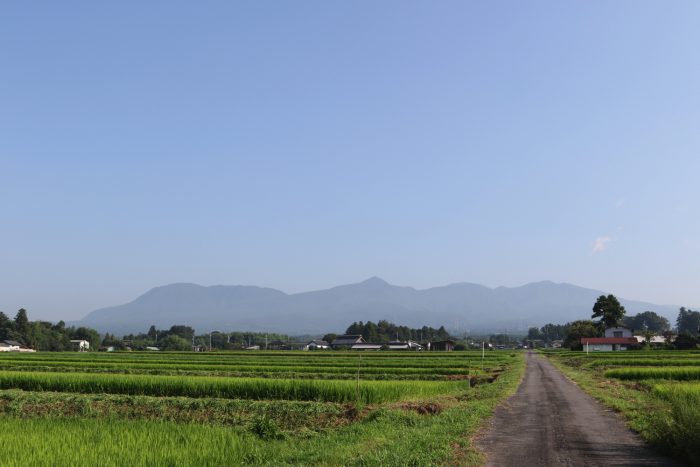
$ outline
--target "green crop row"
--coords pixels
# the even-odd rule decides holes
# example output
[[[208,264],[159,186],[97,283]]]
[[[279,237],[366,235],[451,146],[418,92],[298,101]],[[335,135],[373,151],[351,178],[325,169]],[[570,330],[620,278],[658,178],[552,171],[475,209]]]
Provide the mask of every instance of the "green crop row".
[[[627,368],[620,368],[608,370],[604,372],[605,377],[610,377],[625,380],[665,379],[683,381],[700,380],[700,368],[690,367],[656,367],[652,368],[646,367],[629,367]]]
[[[263,400],[272,399],[343,402],[358,401],[366,403],[379,403],[434,395],[467,389],[469,382],[437,381],[373,381],[323,380],[244,378],[231,378],[108,374],[25,372],[1,372],[0,377],[0,389],[21,389],[29,391],[46,391],[164,396],[208,397]]]

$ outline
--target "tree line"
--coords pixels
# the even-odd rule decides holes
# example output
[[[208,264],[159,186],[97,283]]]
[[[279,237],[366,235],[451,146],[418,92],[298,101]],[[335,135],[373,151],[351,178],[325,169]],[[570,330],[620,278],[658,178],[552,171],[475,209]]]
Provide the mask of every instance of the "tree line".
[[[0,341],[11,340],[16,341],[29,348],[42,351],[55,351],[72,350],[71,340],[88,340],[91,349],[97,349],[101,342],[100,335],[96,330],[86,327],[66,327],[63,320],[55,324],[45,321],[30,321],[26,310],[22,307],[12,320],[4,313],[0,311]]]
[[[356,335],[361,335],[366,342],[377,343],[386,343],[397,340],[402,341],[412,340],[415,341],[436,341],[449,339],[450,335],[442,325],[437,329],[427,326],[420,328],[410,328],[406,326],[397,325],[386,320],[381,320],[376,323],[369,321],[363,323],[362,321],[354,322],[346,329],[345,334]],[[324,338],[324,340],[331,342],[336,336],[335,334],[327,334]]]
[[[564,324],[546,324],[540,328],[532,327],[528,330],[527,340],[534,342],[540,341],[545,344],[550,345],[555,341],[563,341],[563,346],[576,350],[581,348],[580,339],[584,337],[602,337],[606,328],[622,326],[634,330],[645,337],[648,342],[651,336],[658,335],[671,336],[674,332],[668,319],[652,311],[647,311],[631,316],[626,316],[626,310],[614,295],[601,295],[596,301],[593,307],[593,313],[590,320],[578,320]],[[681,349],[693,349],[700,343],[700,312],[681,307],[675,325],[676,338],[673,347]]]

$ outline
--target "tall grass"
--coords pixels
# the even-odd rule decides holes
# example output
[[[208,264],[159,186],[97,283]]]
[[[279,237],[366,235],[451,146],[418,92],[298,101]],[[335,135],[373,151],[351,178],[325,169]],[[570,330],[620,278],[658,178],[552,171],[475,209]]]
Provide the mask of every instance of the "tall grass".
[[[671,413],[666,416],[660,415],[654,418],[653,428],[660,443],[676,456],[687,461],[691,465],[700,465],[700,383],[683,383],[681,384],[673,384],[655,385],[653,391],[655,395],[671,404]]]

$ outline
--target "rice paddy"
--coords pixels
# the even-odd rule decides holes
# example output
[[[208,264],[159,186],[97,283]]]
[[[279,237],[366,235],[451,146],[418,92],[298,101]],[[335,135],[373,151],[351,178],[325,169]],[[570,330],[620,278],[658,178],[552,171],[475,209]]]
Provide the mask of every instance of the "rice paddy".
[[[482,358],[481,352],[276,352],[169,353],[164,352],[0,354],[0,448],[7,465],[209,465],[227,463],[306,465],[396,465],[456,462],[479,463],[479,457],[470,446],[469,437],[498,403],[515,389],[523,369],[522,356],[512,352],[490,352]]]

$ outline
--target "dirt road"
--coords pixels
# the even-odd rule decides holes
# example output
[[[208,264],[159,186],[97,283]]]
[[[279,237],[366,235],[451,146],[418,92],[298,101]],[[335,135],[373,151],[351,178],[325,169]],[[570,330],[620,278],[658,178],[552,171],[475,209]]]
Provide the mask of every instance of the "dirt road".
[[[629,430],[617,415],[606,409],[576,386],[543,357],[533,353],[527,355],[527,367],[525,377],[516,394],[497,410],[489,428],[477,442],[478,447],[487,455],[487,466],[507,467],[516,466],[673,466],[677,464],[650,451],[636,434]]]

